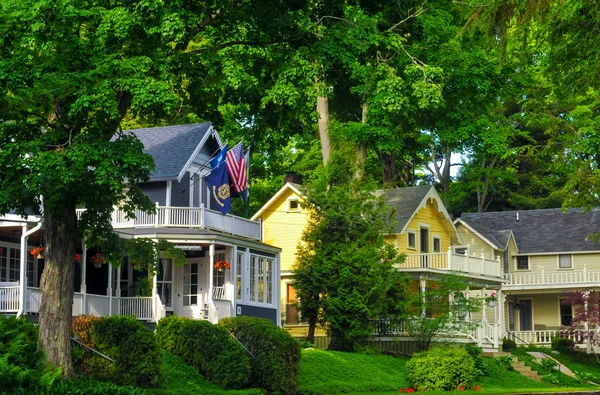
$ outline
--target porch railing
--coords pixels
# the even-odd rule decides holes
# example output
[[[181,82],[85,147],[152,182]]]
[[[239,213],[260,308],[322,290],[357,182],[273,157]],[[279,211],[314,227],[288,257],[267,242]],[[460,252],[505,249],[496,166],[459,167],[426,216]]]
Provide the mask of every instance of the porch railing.
[[[213,287],[212,296],[213,299],[225,300],[227,299],[226,294],[226,287],[224,286],[220,286],[218,287]]]
[[[261,223],[232,215],[223,215],[219,212],[208,209],[203,206],[199,207],[183,207],[161,206],[157,205],[155,213],[149,214],[137,210],[133,219],[128,218],[123,210],[116,207],[111,216],[112,227],[116,229],[122,228],[143,227],[159,227],[163,226],[174,227],[197,227],[211,229],[233,234],[258,240],[262,240]],[[86,209],[77,209],[78,220],[81,216]]]
[[[442,253],[433,253],[413,254],[407,255],[405,261],[398,267],[401,269],[413,269],[422,268],[437,269],[462,272],[481,275],[498,277],[502,277],[502,266],[500,260],[495,260],[489,259],[484,256],[479,257],[460,254],[449,251]]]
[[[554,271],[546,272],[543,266],[540,271],[534,273],[530,272],[526,273],[513,273],[505,274],[504,276],[508,281],[507,286],[515,285],[516,286],[539,285],[567,285],[593,283],[600,283],[600,270],[588,271],[586,267],[584,266],[583,270],[573,271]]]
[[[20,290],[18,286],[9,286],[0,288],[0,313],[14,313],[18,312],[20,305]]]
[[[152,301],[152,297],[119,297],[118,300],[119,312],[118,310],[119,315],[134,315],[137,319],[142,320],[153,320]]]

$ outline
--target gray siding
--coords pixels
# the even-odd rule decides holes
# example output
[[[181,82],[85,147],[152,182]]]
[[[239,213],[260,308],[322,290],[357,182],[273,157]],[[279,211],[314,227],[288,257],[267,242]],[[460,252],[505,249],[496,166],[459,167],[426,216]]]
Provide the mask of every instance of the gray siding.
[[[139,183],[138,185],[153,203],[158,202],[162,206],[166,206],[166,191],[167,185],[165,181],[160,182],[153,182]]]
[[[180,182],[172,181],[171,198],[171,206],[180,207],[190,207],[190,173],[186,172]]]
[[[273,308],[260,307],[240,304],[237,304],[237,308],[241,308],[241,314],[237,315],[247,316],[251,316],[261,318],[265,318],[271,320],[275,324],[277,324],[277,313],[278,315],[277,309]]]

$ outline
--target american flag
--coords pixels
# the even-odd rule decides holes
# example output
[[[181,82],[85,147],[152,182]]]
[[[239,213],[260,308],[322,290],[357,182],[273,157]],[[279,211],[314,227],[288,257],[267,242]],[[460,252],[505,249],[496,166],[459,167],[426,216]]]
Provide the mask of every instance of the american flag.
[[[244,147],[242,142],[240,142],[227,152],[226,156],[227,162],[227,168],[233,188],[236,192],[241,192],[247,188],[247,179],[246,160],[244,156]]]

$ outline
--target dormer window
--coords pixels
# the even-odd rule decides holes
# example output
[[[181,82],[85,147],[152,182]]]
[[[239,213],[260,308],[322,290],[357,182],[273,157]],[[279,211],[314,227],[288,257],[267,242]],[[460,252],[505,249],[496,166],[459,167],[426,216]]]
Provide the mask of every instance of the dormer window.
[[[288,212],[299,212],[300,210],[299,200],[297,199],[289,199],[288,202]]]

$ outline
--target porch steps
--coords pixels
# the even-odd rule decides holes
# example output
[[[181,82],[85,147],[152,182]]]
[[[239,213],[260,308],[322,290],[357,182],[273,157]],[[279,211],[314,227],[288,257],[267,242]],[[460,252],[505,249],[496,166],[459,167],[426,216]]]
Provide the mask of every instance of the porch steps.
[[[527,366],[514,355],[512,358],[512,365],[513,369],[522,375],[537,382],[541,382],[541,379],[537,371],[533,371],[530,366]],[[513,355],[507,352],[495,351],[497,352],[485,352],[481,355],[488,357],[493,357],[493,358]]]

